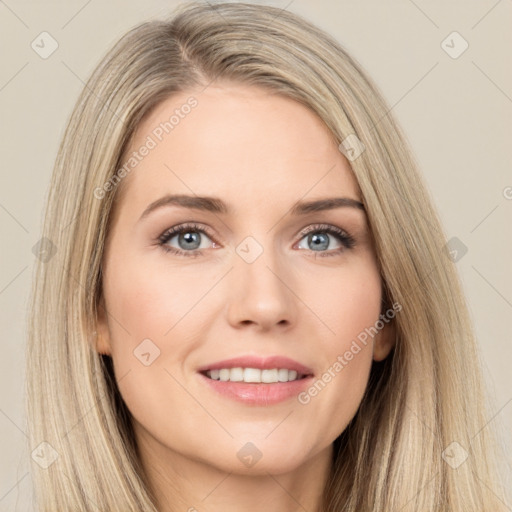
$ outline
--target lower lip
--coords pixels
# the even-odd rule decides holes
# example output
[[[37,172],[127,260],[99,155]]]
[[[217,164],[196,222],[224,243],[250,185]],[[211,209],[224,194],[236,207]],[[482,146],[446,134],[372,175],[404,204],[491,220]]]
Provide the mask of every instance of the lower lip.
[[[302,391],[311,384],[313,380],[312,376],[293,381],[273,383],[253,383],[237,382],[214,380],[200,373],[199,377],[212,389],[220,394],[245,404],[263,406],[275,404],[289,399],[298,395]]]

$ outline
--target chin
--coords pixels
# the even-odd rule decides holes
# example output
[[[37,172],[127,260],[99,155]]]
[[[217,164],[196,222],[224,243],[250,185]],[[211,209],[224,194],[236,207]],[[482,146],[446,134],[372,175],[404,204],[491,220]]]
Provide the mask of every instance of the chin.
[[[268,476],[269,473],[275,475],[288,473],[296,470],[308,462],[309,457],[307,453],[297,449],[286,443],[281,442],[277,445],[262,440],[253,442],[249,441],[243,443],[235,442],[236,448],[227,447],[218,454],[212,454],[205,462],[220,469],[225,472],[242,475],[261,476]],[[233,456],[226,455],[232,452]]]

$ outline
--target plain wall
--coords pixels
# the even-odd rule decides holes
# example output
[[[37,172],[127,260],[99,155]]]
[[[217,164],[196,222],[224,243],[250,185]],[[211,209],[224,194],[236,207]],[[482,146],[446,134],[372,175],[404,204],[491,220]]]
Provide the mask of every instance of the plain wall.
[[[510,59],[512,47],[512,3],[504,1],[376,1],[281,0],[266,3],[297,12],[331,33],[368,72],[388,101],[391,111],[403,128],[421,168],[449,238],[456,237],[467,247],[467,252],[457,263],[468,299],[488,383],[493,399],[489,424],[498,424],[509,442],[512,430],[512,325],[512,284],[511,255],[512,181],[510,149],[512,138],[512,68]],[[107,48],[132,26],[147,19],[165,17],[179,2],[150,0],[101,2],[84,0],[36,2],[13,0],[0,3],[0,39],[3,60],[0,70],[1,148],[0,224],[1,228],[0,312],[2,323],[2,356],[0,360],[0,511],[28,511],[31,488],[23,408],[25,317],[34,259],[32,248],[40,238],[41,216],[56,153],[67,118],[87,78]],[[45,60],[30,46],[44,30],[58,42],[58,49]],[[510,461],[510,444],[502,449]],[[454,59],[466,40],[468,48]]]

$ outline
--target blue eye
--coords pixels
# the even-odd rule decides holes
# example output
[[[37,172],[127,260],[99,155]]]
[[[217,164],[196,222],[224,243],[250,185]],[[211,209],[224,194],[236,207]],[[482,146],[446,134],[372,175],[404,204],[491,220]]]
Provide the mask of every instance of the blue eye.
[[[312,245],[315,249],[311,249],[315,257],[318,255],[322,257],[339,255],[338,254],[354,247],[355,241],[353,237],[343,230],[334,226],[325,224],[321,224],[311,226],[305,231],[301,233],[302,238],[307,238],[307,243]],[[334,250],[327,251],[330,242],[329,235],[333,236],[341,243],[342,247],[335,248]],[[304,249],[304,247],[299,247],[300,249]]]
[[[159,244],[166,252],[170,252],[178,255],[182,255],[188,257],[196,257],[204,254],[198,249],[203,249],[206,247],[201,247],[201,236],[207,234],[204,228],[194,223],[187,223],[170,229],[163,233],[159,238]],[[179,244],[181,244],[182,248],[169,247],[168,242],[174,238],[177,238]]]
[[[204,226],[194,223],[186,223],[172,228],[164,232],[158,239],[158,243],[164,251],[172,253],[180,256],[191,257],[195,257],[204,255],[202,249],[208,248],[208,245],[204,246],[201,239],[204,235],[211,240],[212,238]],[[332,225],[324,224],[317,224],[309,227],[300,234],[301,240],[307,237],[307,243],[312,244],[313,250],[307,247],[314,257],[334,256],[352,248],[356,244],[354,238],[345,231]],[[337,239],[341,246],[332,250],[328,250],[330,243],[330,235]],[[176,237],[179,247],[172,247],[168,243]],[[212,241],[214,247],[220,246],[214,241]],[[298,248],[302,250],[305,248],[299,245]]]

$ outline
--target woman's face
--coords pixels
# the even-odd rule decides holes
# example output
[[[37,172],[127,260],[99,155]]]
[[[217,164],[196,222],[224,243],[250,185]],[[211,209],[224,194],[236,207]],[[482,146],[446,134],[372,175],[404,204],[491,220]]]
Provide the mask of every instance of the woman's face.
[[[231,472],[259,474],[289,472],[317,456],[330,454],[331,444],[355,415],[367,385],[372,359],[385,359],[392,345],[392,325],[381,321],[381,282],[364,210],[358,206],[361,196],[346,159],[319,118],[302,105],[251,86],[225,85],[210,86],[202,93],[180,93],[160,104],[139,126],[126,157],[132,159],[114,217],[103,263],[103,295],[100,309],[97,350],[112,356],[120,392],[133,416],[136,435],[143,450],[160,460],[190,459]],[[346,198],[329,209],[307,204],[318,200]],[[308,377],[287,383],[281,381],[294,378],[294,364]],[[220,367],[218,382],[201,372]],[[182,233],[165,234],[185,224]],[[233,358],[250,358],[254,360],[224,362]],[[170,196],[188,196],[179,202]]]

